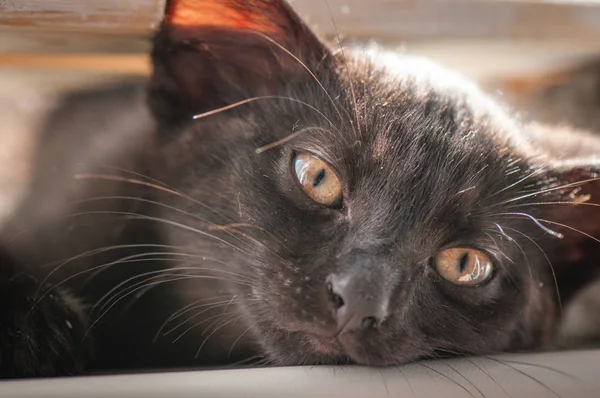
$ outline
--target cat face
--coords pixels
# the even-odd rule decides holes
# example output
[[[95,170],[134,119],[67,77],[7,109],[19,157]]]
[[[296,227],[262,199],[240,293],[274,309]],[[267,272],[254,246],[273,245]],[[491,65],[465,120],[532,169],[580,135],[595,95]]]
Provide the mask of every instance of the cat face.
[[[170,233],[171,242],[219,262],[215,275],[230,275],[209,290],[229,293],[243,331],[257,342],[261,352],[276,364],[355,363],[380,366],[398,364],[439,353],[478,354],[532,347],[547,342],[556,316],[556,287],[543,245],[560,235],[540,224],[544,211],[527,205],[534,202],[563,200],[565,191],[553,189],[563,178],[542,167],[519,126],[468,82],[421,61],[371,50],[355,54],[332,51],[320,43],[283,2],[254,2],[250,7],[234,1],[171,1],[167,20],[154,44],[155,71],[150,88],[151,103],[161,127],[162,150],[159,176],[183,194],[163,200],[188,213],[179,219],[201,232],[192,234],[175,227]],[[210,286],[197,284],[191,295],[205,296]]]

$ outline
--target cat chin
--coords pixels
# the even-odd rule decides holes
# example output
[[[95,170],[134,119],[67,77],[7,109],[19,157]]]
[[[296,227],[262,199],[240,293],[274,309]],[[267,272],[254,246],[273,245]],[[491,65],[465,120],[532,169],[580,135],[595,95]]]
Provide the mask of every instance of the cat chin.
[[[261,336],[260,344],[264,354],[272,364],[279,366],[320,365],[356,365],[376,367],[397,366],[431,354],[432,353],[413,346],[400,347],[402,346],[394,343],[394,348],[382,341],[374,339],[365,344],[359,336],[350,334],[338,337],[327,337],[301,332],[292,332],[281,329],[265,328],[260,327],[254,335]],[[265,330],[269,330],[268,334]]]

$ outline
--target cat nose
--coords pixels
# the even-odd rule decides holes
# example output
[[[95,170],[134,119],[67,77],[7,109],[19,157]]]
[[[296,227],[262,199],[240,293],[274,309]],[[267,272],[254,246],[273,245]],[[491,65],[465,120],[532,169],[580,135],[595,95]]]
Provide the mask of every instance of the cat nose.
[[[372,329],[376,328],[384,321],[388,314],[389,296],[382,287],[372,283],[373,278],[365,278],[360,274],[343,274],[341,275],[330,275],[327,279],[327,286],[329,298],[337,323],[337,333],[341,334],[355,331]]]

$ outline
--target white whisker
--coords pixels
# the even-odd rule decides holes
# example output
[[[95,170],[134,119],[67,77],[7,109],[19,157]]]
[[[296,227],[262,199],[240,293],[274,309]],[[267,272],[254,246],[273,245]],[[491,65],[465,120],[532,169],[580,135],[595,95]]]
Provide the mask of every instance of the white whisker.
[[[540,220],[537,219],[531,215],[526,213],[514,213],[516,212],[510,213],[499,213],[499,215],[508,215],[519,216],[527,218],[534,222],[537,226],[545,232],[559,239],[565,238],[562,234],[552,230],[540,223]]]

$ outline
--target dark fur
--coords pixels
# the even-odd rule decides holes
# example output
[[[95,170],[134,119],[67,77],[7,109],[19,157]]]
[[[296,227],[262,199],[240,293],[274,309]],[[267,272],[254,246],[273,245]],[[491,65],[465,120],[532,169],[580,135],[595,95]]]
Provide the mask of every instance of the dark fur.
[[[501,214],[518,212],[562,223],[598,236],[594,208],[581,205],[512,206],[516,204],[577,200],[587,193],[596,199],[597,184],[543,192],[550,188],[596,176],[597,164],[590,155],[600,153],[600,140],[569,132],[566,136],[516,121],[468,82],[422,61],[387,54],[372,56],[328,51],[284,5],[278,34],[270,35],[305,63],[325,89],[295,60],[261,35],[212,27],[179,28],[165,25],[156,38],[153,56],[155,69],[149,85],[150,116],[141,99],[141,83],[68,98],[47,121],[36,174],[29,198],[4,229],[6,255],[0,265],[0,283],[4,306],[0,313],[0,373],[4,376],[77,374],[85,370],[227,364],[258,353],[274,364],[356,363],[376,366],[397,364],[442,353],[478,354],[539,348],[550,342],[560,314],[553,274],[543,251],[553,264],[563,301],[595,275],[598,244],[568,229],[545,225],[566,235],[561,240],[547,233],[526,216]],[[376,329],[360,330],[333,340],[337,328],[325,282],[329,275],[355,273],[364,281],[358,300],[385,294],[391,302],[387,319]],[[310,151],[332,166],[344,185],[344,202],[341,210],[316,205],[301,192],[291,177],[290,162],[294,150]],[[492,281],[480,287],[456,287],[438,276],[427,261],[441,249],[457,245],[474,247],[489,253],[497,268]],[[187,278],[160,284],[141,295],[125,297],[106,313],[89,308],[118,284],[143,273],[171,269],[166,275],[203,275],[213,279]],[[179,322],[170,322],[154,342],[162,323],[176,310],[197,300],[213,298],[222,305],[204,313],[202,306],[184,316],[189,321],[171,335],[163,333]],[[73,174],[85,172],[124,177],[168,186],[167,191],[145,185],[95,178],[72,180]],[[275,97],[252,102],[194,121],[190,116],[262,94]],[[294,139],[257,155],[256,149],[301,131]],[[84,284],[94,267],[120,260]],[[78,253],[113,245],[121,247],[74,258]],[[151,261],[127,262],[145,253]],[[111,198],[72,204],[74,199]],[[133,170],[155,180],[150,180],[119,169]],[[174,338],[190,326],[189,332],[173,343]],[[121,285],[130,286],[157,273]],[[47,276],[58,264],[60,271]]]

